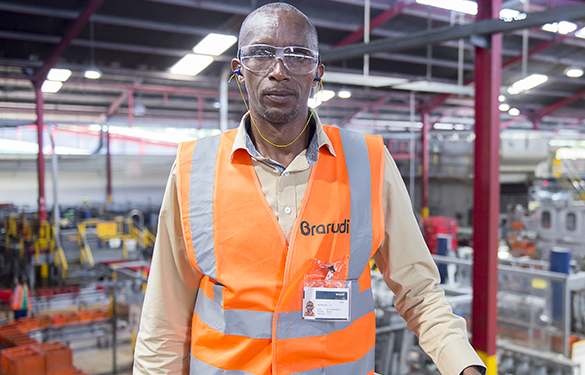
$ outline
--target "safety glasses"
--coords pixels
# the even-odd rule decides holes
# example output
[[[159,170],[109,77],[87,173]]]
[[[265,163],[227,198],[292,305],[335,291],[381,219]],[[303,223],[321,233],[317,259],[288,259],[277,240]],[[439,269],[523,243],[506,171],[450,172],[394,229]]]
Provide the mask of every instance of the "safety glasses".
[[[302,47],[295,46],[279,47],[263,44],[253,44],[247,46],[241,47],[238,53],[240,61],[245,68],[253,72],[260,73],[270,70],[275,64],[277,59],[281,59],[284,65],[291,73],[298,74],[307,74],[315,71],[319,62],[319,55],[318,51]]]

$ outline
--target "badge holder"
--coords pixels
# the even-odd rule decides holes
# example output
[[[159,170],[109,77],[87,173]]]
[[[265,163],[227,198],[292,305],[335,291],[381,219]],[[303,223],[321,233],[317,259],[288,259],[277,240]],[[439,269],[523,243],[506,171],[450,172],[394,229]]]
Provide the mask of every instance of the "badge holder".
[[[345,260],[328,263],[324,263],[317,259],[313,259],[308,272],[304,279],[303,297],[302,306],[302,316],[304,320],[325,321],[347,321],[351,320],[351,282],[346,280],[347,276],[347,266],[348,260],[347,256]]]

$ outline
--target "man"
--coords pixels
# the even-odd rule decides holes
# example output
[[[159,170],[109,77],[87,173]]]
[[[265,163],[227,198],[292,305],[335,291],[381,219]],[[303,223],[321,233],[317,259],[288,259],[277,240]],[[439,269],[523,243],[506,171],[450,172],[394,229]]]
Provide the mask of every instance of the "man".
[[[26,275],[22,274],[19,280],[15,275],[14,280],[15,288],[12,297],[12,309],[14,313],[14,320],[26,317],[28,313],[28,311],[32,309],[31,298],[31,293],[29,289]]]
[[[319,60],[316,29],[307,17],[291,5],[273,2],[248,15],[240,30],[238,57],[231,62],[238,81],[246,86],[250,109],[237,129],[218,136],[181,144],[163,199],[157,238],[135,354],[134,374],[217,374],[228,375],[255,374],[374,374],[375,322],[368,261],[373,257],[396,296],[395,305],[443,374],[479,374],[483,365],[467,341],[465,322],[453,314],[438,284],[438,273],[417,226],[402,179],[381,138],[322,126],[317,115],[308,111],[307,98],[325,72]],[[310,292],[321,308],[308,319],[303,319],[303,295]]]

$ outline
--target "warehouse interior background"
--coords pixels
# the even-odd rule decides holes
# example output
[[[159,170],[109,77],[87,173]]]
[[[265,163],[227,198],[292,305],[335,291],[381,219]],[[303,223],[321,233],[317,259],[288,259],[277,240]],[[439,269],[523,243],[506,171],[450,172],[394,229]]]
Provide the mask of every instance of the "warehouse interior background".
[[[474,231],[484,220],[496,223],[497,233],[490,234],[489,256],[500,264],[497,275],[486,279],[500,289],[497,293],[497,338],[484,351],[497,356],[500,374],[585,374],[585,128],[585,3],[575,0],[441,0],[288,0],[308,16],[317,27],[321,57],[325,65],[324,90],[310,98],[323,123],[382,136],[404,178],[427,241],[439,265],[445,289],[456,311],[471,322]],[[5,295],[6,329],[15,329],[8,302],[13,274],[25,272],[35,289],[34,303],[37,320],[26,323],[23,335],[40,342],[55,340],[69,344],[75,366],[92,375],[129,372],[132,348],[163,193],[179,142],[209,136],[237,127],[246,107],[231,76],[230,62],[237,54],[237,33],[244,17],[267,0],[0,0],[0,218],[4,223],[0,242],[5,250],[0,257]],[[391,305],[392,297],[382,286],[378,292],[379,327],[390,327],[378,335],[376,370],[379,374],[432,373],[436,370],[420,350]],[[486,169],[496,166],[496,173],[484,175],[491,183],[490,218],[477,213],[477,150],[488,150]],[[478,72],[479,48],[501,56],[499,66]],[[497,102],[481,94],[486,87],[497,92]],[[0,327],[1,348],[16,346],[2,334]],[[478,112],[490,114],[490,124],[478,121]],[[494,20],[480,12],[493,6]],[[492,136],[486,149],[475,143]]]

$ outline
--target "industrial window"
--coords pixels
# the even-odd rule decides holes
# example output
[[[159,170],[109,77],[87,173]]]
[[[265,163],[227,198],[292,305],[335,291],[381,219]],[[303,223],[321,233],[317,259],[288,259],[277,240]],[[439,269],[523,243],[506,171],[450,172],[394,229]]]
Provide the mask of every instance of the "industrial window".
[[[543,211],[542,213],[541,224],[543,228],[550,228],[551,224],[551,215],[549,211]]]
[[[569,231],[575,231],[576,229],[576,214],[574,213],[569,213],[567,214],[566,223],[566,229]]]

